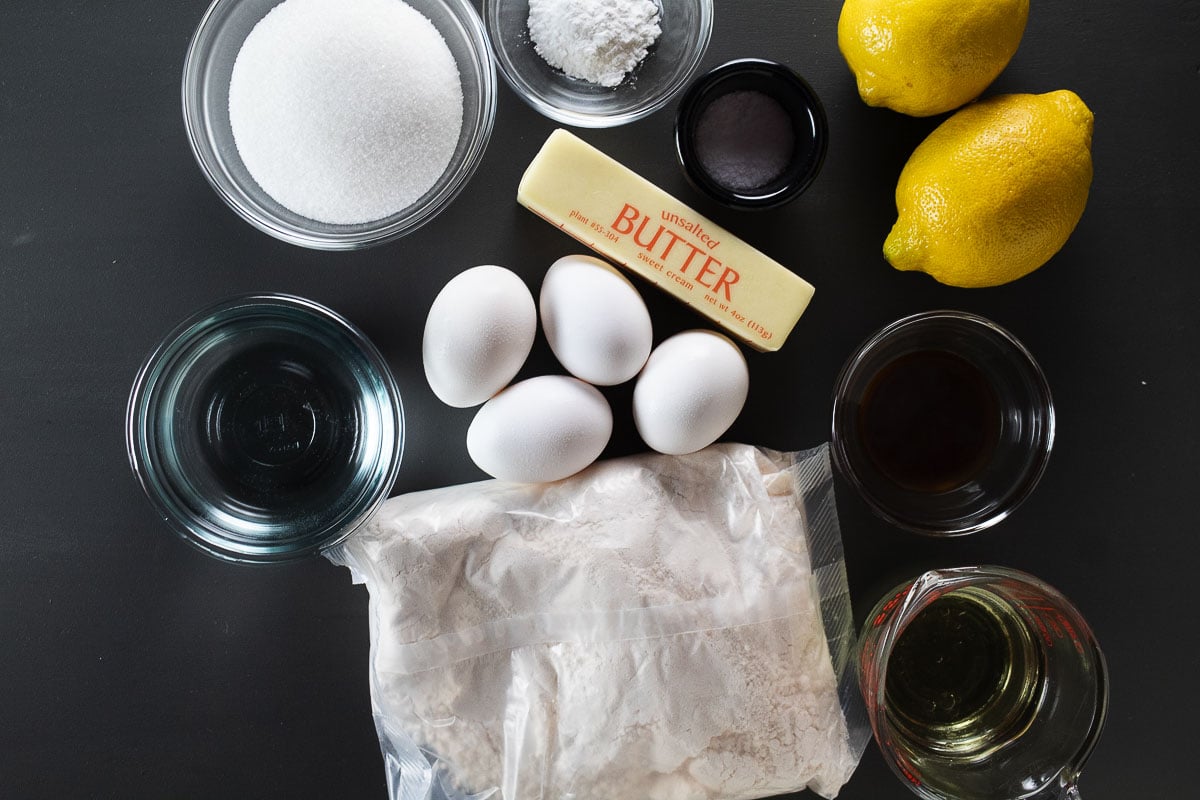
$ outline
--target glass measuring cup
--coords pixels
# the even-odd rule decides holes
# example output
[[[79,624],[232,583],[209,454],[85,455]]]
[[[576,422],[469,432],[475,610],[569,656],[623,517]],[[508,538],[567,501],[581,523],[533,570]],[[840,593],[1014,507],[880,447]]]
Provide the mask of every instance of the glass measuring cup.
[[[859,643],[859,679],[876,741],[890,766],[920,798],[935,800],[1079,800],[1078,776],[1100,735],[1108,708],[1108,680],[1104,658],[1086,621],[1061,593],[1031,575],[1003,567],[982,566],[929,571],[885,596],[870,612]]]

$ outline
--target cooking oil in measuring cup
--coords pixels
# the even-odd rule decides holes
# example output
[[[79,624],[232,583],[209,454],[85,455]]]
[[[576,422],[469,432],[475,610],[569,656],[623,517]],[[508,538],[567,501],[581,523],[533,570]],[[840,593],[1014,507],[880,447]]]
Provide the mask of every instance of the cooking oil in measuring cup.
[[[870,613],[859,643],[859,680],[876,740],[889,764],[917,795],[928,800],[1079,800],[1078,776],[1104,725],[1108,696],[1107,674],[1102,654],[1085,620],[1063,595],[1031,575],[1002,567],[982,566],[927,572],[884,597]]]
[[[1021,736],[1030,726],[1046,684],[1042,650],[1011,606],[992,595],[968,588],[939,597],[914,617],[895,641],[885,683],[887,713],[905,748],[923,749],[965,762],[982,760]]]

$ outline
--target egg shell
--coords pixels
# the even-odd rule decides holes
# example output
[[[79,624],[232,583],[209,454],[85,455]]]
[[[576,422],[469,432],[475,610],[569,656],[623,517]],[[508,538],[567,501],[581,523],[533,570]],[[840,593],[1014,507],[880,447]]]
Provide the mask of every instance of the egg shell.
[[[537,314],[531,291],[515,273],[501,266],[481,265],[464,271],[449,281],[437,295],[428,313],[423,338],[423,361],[427,380],[435,395],[447,405],[463,408],[481,404],[505,387],[518,373],[529,354],[536,334]]]
[[[725,336],[706,330],[691,330],[675,335],[662,342],[651,354],[636,383],[633,395],[634,420],[640,436],[652,449],[666,454],[679,455],[695,452],[711,444],[727,431],[741,412],[748,394],[749,374],[747,363],[740,349]]]
[[[552,375],[531,378],[508,387],[485,404],[477,413],[467,432],[467,449],[475,464],[494,478],[517,482],[549,482],[568,477],[592,463],[602,452],[610,437],[613,425],[611,409],[602,394],[593,386],[571,377]]]
[[[641,296],[631,282],[615,268],[600,259],[582,255],[571,255],[559,259],[548,269],[540,290],[539,305],[543,328],[550,347],[562,365],[576,377],[596,385],[615,385],[632,379],[644,365],[652,347],[653,337],[650,315]]]

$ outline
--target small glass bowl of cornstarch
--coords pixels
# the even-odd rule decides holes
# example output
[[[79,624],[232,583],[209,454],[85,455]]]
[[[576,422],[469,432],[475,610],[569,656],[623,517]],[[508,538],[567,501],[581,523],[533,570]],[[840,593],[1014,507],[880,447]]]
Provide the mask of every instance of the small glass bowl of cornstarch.
[[[183,78],[183,112],[190,144],[205,177],[230,208],[256,228],[291,244],[326,250],[354,250],[393,240],[411,232],[446,208],[474,175],[492,132],[497,100],[495,69],[483,24],[471,0],[214,0],[201,21],[188,49]]]
[[[567,125],[590,128],[612,127],[638,120],[665,106],[694,75],[709,43],[713,21],[712,0],[483,0],[482,12],[500,72],[517,94],[541,114]]]

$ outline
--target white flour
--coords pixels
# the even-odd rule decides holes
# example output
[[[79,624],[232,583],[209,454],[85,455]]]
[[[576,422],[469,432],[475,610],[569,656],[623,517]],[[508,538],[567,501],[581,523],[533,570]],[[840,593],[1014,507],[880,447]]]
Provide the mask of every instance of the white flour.
[[[644,58],[661,33],[659,7],[651,0],[529,0],[528,28],[537,53],[550,65],[562,70],[570,76],[607,87],[617,86]]]
[[[331,557],[358,572],[371,590],[373,699],[387,748],[410,765],[422,763],[416,746],[441,760],[446,776],[432,794],[393,790],[395,800],[451,797],[498,788],[497,799],[630,800],[748,799],[809,787],[831,798],[854,770],[858,755],[849,743],[809,559],[797,468],[779,456],[740,445],[723,445],[684,457],[648,456],[604,462],[567,481],[540,487],[489,482],[393,498],[370,525]]]

